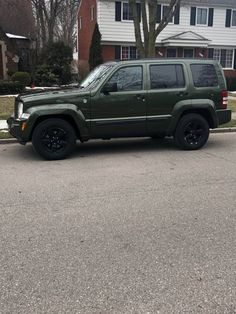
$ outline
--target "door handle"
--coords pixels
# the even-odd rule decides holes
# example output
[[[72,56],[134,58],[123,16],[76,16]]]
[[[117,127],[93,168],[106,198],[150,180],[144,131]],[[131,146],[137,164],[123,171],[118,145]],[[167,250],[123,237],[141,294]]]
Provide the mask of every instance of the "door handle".
[[[176,93],[176,95],[182,97],[188,95],[188,92],[180,92]]]
[[[146,100],[146,99],[145,95],[136,95],[135,97],[137,100],[145,102]]]

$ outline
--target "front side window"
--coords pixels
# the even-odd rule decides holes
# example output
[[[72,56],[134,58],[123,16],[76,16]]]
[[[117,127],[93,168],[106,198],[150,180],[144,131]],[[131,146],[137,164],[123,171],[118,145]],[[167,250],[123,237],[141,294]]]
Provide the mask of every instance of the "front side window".
[[[128,2],[122,2],[123,6],[122,15],[122,19],[125,20],[133,20],[133,16],[132,11],[130,7]]]
[[[233,49],[214,49],[213,58],[213,59],[218,61],[221,65],[223,68],[227,68],[232,69],[233,67],[233,56],[234,54]]]
[[[208,11],[208,9],[206,8],[197,8],[197,24],[200,25],[207,25]]]
[[[112,84],[116,83],[117,85],[118,91],[131,91],[142,90],[143,88],[143,71],[141,66],[132,66],[128,67],[124,67],[118,70],[112,77],[108,82]]]
[[[217,76],[214,65],[210,64],[193,64],[189,67],[191,67],[191,69],[194,85],[196,87],[211,87],[216,86],[218,85],[218,81]]]
[[[176,88],[180,88],[185,86],[185,82],[183,69],[182,65],[151,65],[150,68],[150,75],[151,89],[163,89]]]

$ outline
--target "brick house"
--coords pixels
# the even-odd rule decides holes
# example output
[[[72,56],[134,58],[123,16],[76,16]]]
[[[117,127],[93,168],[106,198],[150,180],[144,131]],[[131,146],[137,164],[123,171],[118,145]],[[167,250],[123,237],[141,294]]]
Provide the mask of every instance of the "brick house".
[[[30,71],[32,63],[35,32],[35,26],[31,3],[29,0],[5,0],[0,2],[0,79],[6,79],[9,72],[22,71]]]
[[[156,58],[173,58],[177,57],[184,58],[212,58],[218,60],[221,64],[228,76],[236,76],[236,0],[184,0],[169,25],[164,29],[158,37],[156,43]],[[86,64],[88,59],[91,39],[95,23],[97,22],[102,36],[102,41],[103,59],[106,61],[117,59],[123,59],[138,58],[135,43],[134,30],[131,11],[127,0],[122,1],[108,0],[81,0],[78,12],[78,47],[80,64]],[[157,24],[165,13],[169,1],[164,0],[158,1],[157,18]]]

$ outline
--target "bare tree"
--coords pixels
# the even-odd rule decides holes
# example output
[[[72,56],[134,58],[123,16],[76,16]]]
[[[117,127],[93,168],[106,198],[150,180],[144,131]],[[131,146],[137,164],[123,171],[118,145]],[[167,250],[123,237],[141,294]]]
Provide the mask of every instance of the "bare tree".
[[[38,38],[40,41],[40,45],[43,46],[48,43],[54,42],[53,41],[55,34],[55,30],[57,19],[59,15],[62,11],[64,7],[65,0],[31,0],[33,5],[34,11],[36,18],[37,26]]]
[[[133,19],[135,35],[137,49],[140,57],[155,57],[155,46],[156,40],[161,31],[165,29],[169,22],[175,14],[180,4],[181,0],[170,0],[168,7],[165,14],[162,18],[159,24],[156,23],[157,7],[157,0],[140,0],[141,10],[141,19],[137,7],[137,2],[139,1],[133,0],[129,0],[129,4],[131,8],[133,15]]]
[[[72,48],[74,48],[76,42],[77,36],[76,37],[77,31],[76,32],[77,18],[77,13],[79,2],[79,0],[64,0],[63,7],[63,8],[58,15],[55,30],[55,35],[57,39],[64,42],[64,43]]]

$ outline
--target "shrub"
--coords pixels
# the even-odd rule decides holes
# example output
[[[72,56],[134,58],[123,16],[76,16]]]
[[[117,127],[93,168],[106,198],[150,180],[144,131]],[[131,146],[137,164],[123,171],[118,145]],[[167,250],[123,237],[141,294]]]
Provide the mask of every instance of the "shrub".
[[[103,63],[102,53],[101,42],[101,34],[99,30],[98,24],[96,23],[93,34],[90,47],[89,56],[89,60],[90,70],[92,70],[102,63]]]
[[[22,83],[18,82],[6,81],[0,81],[0,95],[17,94],[19,94],[23,92],[25,87]]]
[[[231,91],[236,91],[236,77],[226,77],[227,87],[228,90]]]
[[[58,76],[54,74],[48,65],[44,64],[37,68],[35,75],[35,84],[38,86],[52,86],[58,84]]]
[[[54,42],[56,43],[52,43],[45,47],[41,54],[40,59],[41,64],[46,64],[52,73],[58,78],[59,84],[65,84],[70,83],[72,79],[71,70],[71,63],[73,59],[73,53],[72,49],[68,46],[67,46],[62,42]]]
[[[11,76],[11,80],[15,82],[19,82],[23,85],[25,86],[29,86],[31,82],[31,77],[29,73],[25,72],[16,72]]]

